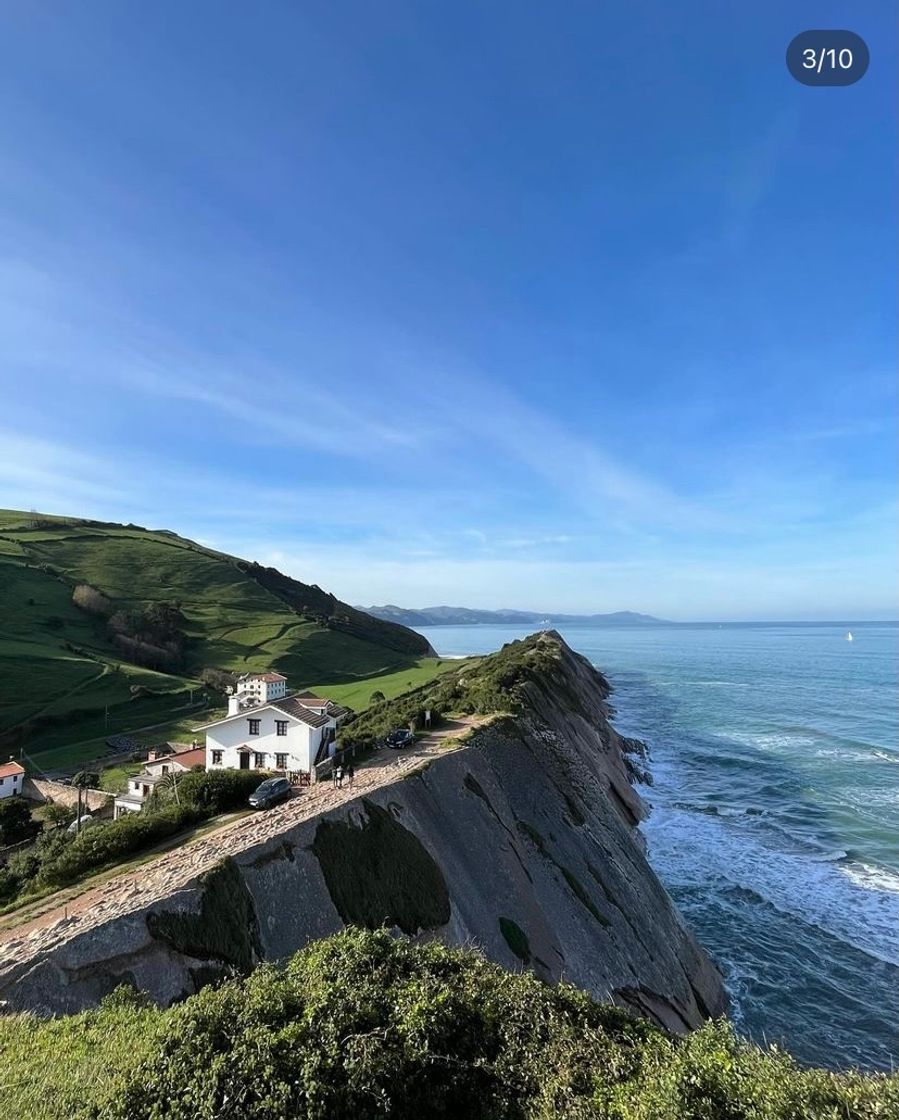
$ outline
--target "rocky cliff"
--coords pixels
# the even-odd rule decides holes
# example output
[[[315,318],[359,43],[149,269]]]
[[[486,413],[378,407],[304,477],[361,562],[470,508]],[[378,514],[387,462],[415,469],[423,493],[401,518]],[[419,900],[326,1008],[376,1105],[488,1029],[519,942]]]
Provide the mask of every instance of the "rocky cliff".
[[[229,968],[247,969],[260,959],[276,960],[346,924],[387,925],[408,936],[476,946],[505,967],[531,969],[550,982],[563,978],[596,996],[629,1006],[678,1032],[725,1011],[726,1000],[719,973],[689,933],[646,859],[637,826],[644,808],[631,783],[635,744],[620,738],[609,722],[608,684],[588,663],[551,632],[526,640],[513,689],[512,714],[497,714],[471,731],[455,750],[443,743],[395,776],[354,791],[330,808],[302,819],[288,809],[261,826],[257,817],[227,837],[211,865],[183,855],[184,872],[155,893],[135,890],[110,912],[44,937],[41,930],[0,947],[0,997],[13,1008],[68,1012],[92,1005],[121,982],[133,984],[168,1005]]]

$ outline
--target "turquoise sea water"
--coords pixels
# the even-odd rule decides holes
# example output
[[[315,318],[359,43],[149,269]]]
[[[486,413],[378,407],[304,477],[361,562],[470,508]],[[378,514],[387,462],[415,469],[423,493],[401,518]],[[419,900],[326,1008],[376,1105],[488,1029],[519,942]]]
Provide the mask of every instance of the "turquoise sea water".
[[[613,683],[617,729],[649,744],[654,785],[640,790],[653,809],[645,825],[650,860],[698,937],[724,969],[738,1028],[756,1039],[783,1043],[800,1061],[838,1068],[899,1068],[899,707],[897,701],[899,626],[851,623],[839,625],[756,625],[623,629],[561,628],[566,640],[601,669]],[[442,656],[489,652],[528,631],[506,627],[433,627],[423,631]]]

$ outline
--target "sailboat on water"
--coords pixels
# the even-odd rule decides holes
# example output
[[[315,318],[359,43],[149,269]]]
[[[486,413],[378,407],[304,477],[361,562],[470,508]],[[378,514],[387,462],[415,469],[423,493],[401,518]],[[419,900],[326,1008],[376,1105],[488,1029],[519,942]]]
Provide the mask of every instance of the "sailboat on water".
[[[851,642],[854,640],[853,636],[851,632],[852,631],[847,631],[845,635],[845,640]]]

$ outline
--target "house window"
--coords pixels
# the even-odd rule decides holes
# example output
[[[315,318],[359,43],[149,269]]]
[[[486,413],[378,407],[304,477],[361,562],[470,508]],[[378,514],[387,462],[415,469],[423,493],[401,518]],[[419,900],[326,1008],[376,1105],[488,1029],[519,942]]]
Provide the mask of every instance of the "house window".
[[[217,765],[222,763],[223,755],[223,750],[212,750],[211,755],[211,760],[213,765]]]
[[[281,770],[287,770],[287,753],[277,753],[275,757],[276,759],[276,769]]]
[[[254,768],[261,769],[265,767],[265,754],[261,752],[254,752]]]
[[[168,765],[164,765],[161,767],[161,771],[163,775],[168,774],[169,770],[169,766]]]
[[[260,731],[261,720],[257,718],[252,720],[248,718],[249,732],[250,735],[258,735]]]
[[[282,720],[275,720],[276,734],[279,736],[287,736],[288,721]]]

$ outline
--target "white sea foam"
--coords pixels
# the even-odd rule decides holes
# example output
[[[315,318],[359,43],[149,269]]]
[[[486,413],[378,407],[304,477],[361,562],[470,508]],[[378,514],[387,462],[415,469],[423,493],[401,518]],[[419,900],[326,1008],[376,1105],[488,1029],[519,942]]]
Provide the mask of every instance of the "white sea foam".
[[[779,751],[801,747],[816,746],[821,740],[813,734],[809,733],[779,732],[761,733],[743,732],[729,728],[712,732],[721,738],[726,739],[764,751]]]
[[[643,827],[648,840],[650,861],[669,886],[701,887],[705,892],[734,885],[752,891],[779,910],[809,923],[881,960],[899,966],[899,875],[862,864],[837,862],[768,848],[752,835],[752,828],[723,818],[658,805]]]

